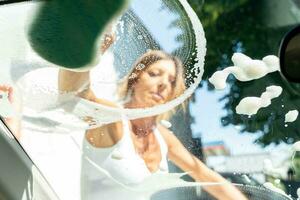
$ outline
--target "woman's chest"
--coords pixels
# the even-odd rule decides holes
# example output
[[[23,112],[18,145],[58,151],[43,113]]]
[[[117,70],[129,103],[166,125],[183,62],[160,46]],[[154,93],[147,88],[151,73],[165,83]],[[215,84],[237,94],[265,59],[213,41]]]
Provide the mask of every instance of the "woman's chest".
[[[151,168],[157,165],[156,168],[160,167],[160,162],[154,161],[149,158],[152,156],[148,155],[146,156],[146,160],[136,153],[134,147],[120,145],[120,146],[114,149],[101,165],[115,178],[123,183],[131,184],[138,183],[145,179],[146,177],[150,176],[152,172]]]
[[[135,153],[139,156],[140,159],[142,159],[149,170],[152,173],[158,170],[162,159],[162,154],[160,145],[154,134],[148,135],[150,136],[140,138],[135,136],[136,135],[132,134],[132,141]]]

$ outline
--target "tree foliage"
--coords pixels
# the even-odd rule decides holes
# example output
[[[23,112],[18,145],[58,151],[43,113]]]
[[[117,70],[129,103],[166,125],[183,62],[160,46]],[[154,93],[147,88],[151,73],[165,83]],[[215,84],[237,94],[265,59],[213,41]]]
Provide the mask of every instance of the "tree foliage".
[[[228,66],[232,65],[231,58],[234,52],[242,52],[252,58],[260,59],[269,54],[277,55],[280,42],[285,33],[291,28],[287,26],[277,27],[271,27],[266,23],[267,7],[264,6],[265,1],[245,0],[217,0],[208,0],[204,2],[196,0],[190,0],[189,2],[197,13],[203,25],[205,31],[207,42],[207,54],[205,64],[204,82],[216,71]],[[288,88],[286,83],[277,71],[258,80],[246,82],[240,82],[230,75],[228,82],[230,88],[228,93],[219,100],[225,103],[224,108],[228,113],[220,119],[223,126],[234,125],[239,125],[242,127],[241,132],[248,132],[260,135],[257,142],[264,146],[268,145],[272,143],[278,144],[282,142],[291,143],[300,139],[300,123],[296,121],[290,124],[286,127],[284,123],[284,115],[290,110],[299,109],[300,105],[300,98]],[[277,85],[283,87],[283,92],[279,98],[272,100],[271,106],[259,110],[257,114],[250,118],[235,113],[235,108],[242,99],[247,96],[259,96],[265,91],[266,87],[271,85]],[[210,84],[210,90],[214,88]]]

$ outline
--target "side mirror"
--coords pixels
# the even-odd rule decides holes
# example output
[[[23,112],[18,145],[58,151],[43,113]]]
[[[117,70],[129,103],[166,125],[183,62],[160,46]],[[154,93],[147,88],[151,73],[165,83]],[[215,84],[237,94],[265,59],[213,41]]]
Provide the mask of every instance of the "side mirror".
[[[281,73],[288,81],[296,83],[300,83],[300,26],[296,27],[286,34],[281,43],[279,52],[280,64]]]

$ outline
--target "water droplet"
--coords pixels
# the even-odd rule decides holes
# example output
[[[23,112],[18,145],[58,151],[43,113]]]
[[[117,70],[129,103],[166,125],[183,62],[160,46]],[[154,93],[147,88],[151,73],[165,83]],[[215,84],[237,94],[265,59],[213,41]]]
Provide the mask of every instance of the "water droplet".
[[[251,183],[251,181],[248,176],[244,174],[244,175],[241,176],[249,183]]]
[[[167,128],[169,128],[173,125],[168,121],[166,120],[162,120],[160,121],[161,125],[162,125]]]
[[[129,76],[129,79],[133,79],[137,77],[137,74],[133,73]]]
[[[297,192],[298,200],[300,197],[300,187],[299,189],[298,187]]]
[[[114,159],[119,160],[123,159],[123,156],[121,152],[117,149],[112,153],[111,158]]]
[[[158,168],[162,171],[167,171],[167,168],[165,166],[161,166]]]
[[[143,36],[142,35],[138,35],[137,38],[137,39],[142,40],[143,38]]]
[[[146,67],[145,66],[145,65],[141,63],[139,63],[136,67],[137,70],[141,70]]]

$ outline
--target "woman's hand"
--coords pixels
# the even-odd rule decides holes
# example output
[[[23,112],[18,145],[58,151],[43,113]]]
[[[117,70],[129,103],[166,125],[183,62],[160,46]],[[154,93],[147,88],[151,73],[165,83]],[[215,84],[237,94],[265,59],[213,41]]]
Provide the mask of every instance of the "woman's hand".
[[[19,110],[16,104],[16,102],[14,90],[12,86],[0,84],[0,103],[3,103],[7,110],[7,112],[1,113],[0,111],[0,114],[3,114],[3,116],[2,116],[5,122],[11,131],[16,137],[18,139],[19,139],[21,135],[20,132],[20,119],[16,116],[17,110]],[[14,110],[11,112],[9,112],[10,109],[6,107],[10,107],[11,105],[11,110]],[[7,101],[8,99],[8,103]]]

